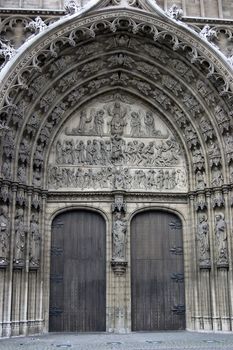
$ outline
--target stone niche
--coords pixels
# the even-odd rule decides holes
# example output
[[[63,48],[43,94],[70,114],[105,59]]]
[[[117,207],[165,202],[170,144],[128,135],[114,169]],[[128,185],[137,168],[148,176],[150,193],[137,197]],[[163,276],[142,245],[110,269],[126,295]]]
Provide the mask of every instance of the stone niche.
[[[119,94],[111,94],[93,100],[80,109],[74,112],[60,130],[54,141],[49,160],[48,188],[52,190],[67,191],[101,191],[121,190],[143,192],[167,192],[182,193],[187,192],[187,172],[184,152],[177,138],[160,115],[150,107],[133,97]]]

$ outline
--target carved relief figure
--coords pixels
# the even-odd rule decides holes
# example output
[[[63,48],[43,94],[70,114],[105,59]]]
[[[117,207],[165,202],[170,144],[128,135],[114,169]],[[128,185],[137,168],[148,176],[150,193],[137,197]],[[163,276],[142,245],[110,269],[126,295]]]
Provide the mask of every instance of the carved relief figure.
[[[144,122],[146,131],[146,135],[149,137],[151,137],[155,136],[156,133],[155,128],[155,123],[153,115],[150,111],[147,111],[144,117]]]
[[[125,220],[121,212],[116,212],[113,224],[113,259],[116,260],[124,261],[125,259],[126,238],[127,225]]]
[[[22,267],[24,264],[25,253],[26,237],[26,229],[24,223],[24,214],[23,209],[18,209],[16,213],[15,224],[15,238],[14,257],[14,262],[15,266]]]
[[[216,249],[217,249],[216,253],[218,258],[217,257],[217,262],[219,265],[228,263],[227,241],[226,225],[224,217],[224,215],[222,213],[215,216],[215,225],[216,245]]]
[[[233,152],[233,136],[228,132],[227,132],[224,138],[225,140],[226,145],[226,149],[227,153],[229,152]]]
[[[209,226],[207,218],[205,215],[201,215],[199,219],[198,230],[197,236],[199,248],[199,257],[200,265],[208,267],[210,264],[210,256],[209,237]]]
[[[122,108],[120,102],[115,102],[114,106],[111,110],[111,108],[108,108],[108,112],[111,117],[112,115],[111,123],[110,121],[110,126],[111,134],[114,135],[122,135],[124,131],[124,127],[128,124],[127,123],[125,119],[127,111],[127,109],[126,108]]]
[[[130,124],[131,128],[131,136],[136,137],[142,136],[141,135],[141,117],[139,113],[137,112],[132,112],[131,115],[131,120]]]
[[[77,132],[79,133],[86,133],[87,131],[87,125],[91,122],[93,118],[93,114],[91,113],[89,118],[88,119],[87,112],[85,111],[81,111],[80,116],[79,124],[78,126],[78,130],[74,130],[73,128],[73,132],[79,131]]]
[[[202,190],[205,189],[206,185],[205,175],[206,174],[202,173],[199,169],[196,174],[196,187],[198,190]]]
[[[7,265],[8,261],[9,253],[9,239],[10,231],[9,233],[10,224],[8,214],[8,210],[7,206],[2,206],[0,209],[0,267],[1,265],[3,266]]]
[[[214,172],[213,173],[212,186],[222,186],[224,181],[223,175],[220,169],[219,168],[215,168]]]
[[[41,240],[39,228],[39,222],[38,215],[33,213],[30,225],[30,249],[29,253],[30,261],[30,266],[35,268],[38,267],[39,267],[40,261],[40,254]]]
[[[7,179],[11,179],[11,164],[9,160],[10,159],[7,159],[3,162],[2,167],[2,172],[3,178]]]
[[[95,113],[94,118],[94,126],[93,131],[95,135],[97,135],[102,136],[104,132],[103,129],[104,124],[104,120],[103,115],[104,117],[104,112],[103,110],[99,110]]]

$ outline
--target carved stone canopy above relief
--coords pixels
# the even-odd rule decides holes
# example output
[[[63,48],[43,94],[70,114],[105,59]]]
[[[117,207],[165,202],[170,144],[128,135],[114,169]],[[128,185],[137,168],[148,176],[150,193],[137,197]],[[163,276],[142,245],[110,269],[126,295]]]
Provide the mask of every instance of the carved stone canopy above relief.
[[[49,170],[48,183],[49,189],[61,190],[69,188],[73,190],[114,190],[187,192],[187,175],[184,155],[182,148],[165,122],[159,117],[158,113],[131,97],[117,93],[113,93],[94,100],[73,114],[55,139],[49,159]]]

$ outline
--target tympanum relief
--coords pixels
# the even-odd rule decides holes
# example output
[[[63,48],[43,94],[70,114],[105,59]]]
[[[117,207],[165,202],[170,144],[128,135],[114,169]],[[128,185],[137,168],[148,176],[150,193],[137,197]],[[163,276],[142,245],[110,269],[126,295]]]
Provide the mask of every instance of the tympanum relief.
[[[150,191],[170,191],[185,192],[187,188],[187,179],[184,155],[180,145],[163,120],[154,112],[144,105],[138,104],[135,100],[119,95],[115,98],[111,97],[93,102],[81,110],[75,113],[64,127],[56,139],[49,160],[49,189],[64,189],[68,188],[80,190],[98,190],[120,189]]]

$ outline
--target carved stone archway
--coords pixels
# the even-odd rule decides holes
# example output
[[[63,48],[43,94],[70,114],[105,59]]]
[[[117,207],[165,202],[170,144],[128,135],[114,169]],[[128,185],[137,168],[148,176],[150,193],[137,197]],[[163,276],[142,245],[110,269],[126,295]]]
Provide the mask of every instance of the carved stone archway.
[[[231,67],[210,43],[179,22],[179,13],[164,14],[151,0],[143,1],[134,1],[130,4],[102,1],[56,23],[42,31],[21,48],[3,68],[1,75],[1,116],[4,130],[1,145],[1,224],[4,239],[1,244],[1,273],[5,283],[3,301],[2,336],[41,332],[48,321],[48,265],[49,237],[48,218],[58,207],[80,203],[98,208],[102,205],[113,227],[117,216],[127,227],[127,221],[132,212],[149,204],[177,208],[183,215],[190,230],[184,230],[185,263],[186,269],[187,329],[231,330],[231,316],[232,284],[231,267],[232,245],[230,233],[232,229],[232,175],[233,145],[231,113],[233,103],[232,92],[233,73]],[[180,166],[188,178],[183,187],[167,188],[162,194],[158,186],[148,186],[148,172],[146,176],[147,186],[129,188],[121,183],[123,162],[110,162],[115,168],[115,179],[107,186],[69,186],[51,185],[51,164],[62,166],[61,173],[66,168],[53,154],[60,134],[67,132],[81,139],[94,141],[93,136],[105,137],[108,142],[111,136],[118,135],[118,147],[123,134],[112,130],[113,115],[117,114],[115,102],[121,102],[119,113],[123,119],[123,110],[128,105],[126,134],[131,138],[136,132],[146,148],[150,145],[145,139],[146,113],[157,115],[163,130],[161,135],[156,134],[156,126],[149,139],[159,149],[156,139],[168,130],[177,141],[183,156]],[[129,267],[125,274],[130,246],[116,259],[113,236],[109,230],[107,262],[112,264],[113,272],[108,268],[107,330],[125,331],[130,330],[129,311],[130,300],[124,297],[129,294]],[[111,132],[107,132],[107,122],[93,133],[97,111],[90,112],[98,102],[109,123]],[[142,158],[137,160],[144,166],[150,165],[153,172],[163,164],[156,164],[153,157],[148,161]],[[86,125],[92,114],[88,135],[82,127],[80,119],[87,112]],[[82,168],[82,173],[89,162],[80,158],[74,165]],[[133,131],[131,121],[141,107],[142,111],[138,124],[135,118]],[[21,297],[24,307],[19,309],[19,292],[30,286]],[[31,303],[36,299],[40,307],[32,310]],[[111,297],[111,287],[120,294]],[[135,125],[141,124],[143,131],[141,135]],[[71,161],[66,159],[62,161],[71,166]],[[178,182],[177,174],[173,183]]]

